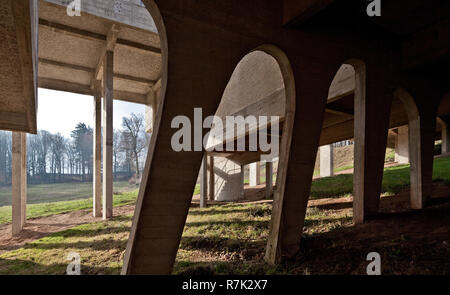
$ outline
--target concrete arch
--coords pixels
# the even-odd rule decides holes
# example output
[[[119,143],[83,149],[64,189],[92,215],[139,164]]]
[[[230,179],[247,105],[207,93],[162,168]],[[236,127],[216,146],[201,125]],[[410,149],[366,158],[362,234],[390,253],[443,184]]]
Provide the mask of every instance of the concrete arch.
[[[295,91],[292,70],[285,54],[278,48],[272,45],[263,45],[252,50],[243,56],[237,64],[226,86],[216,113],[217,118],[232,115],[244,116],[253,115],[257,116],[266,115],[270,116],[275,115],[279,116],[284,121],[280,146],[282,150],[289,151],[292,134],[293,121],[295,110]],[[243,185],[240,177],[243,165],[251,164],[255,167],[260,160],[265,161],[258,155],[241,156],[235,157],[228,155],[228,160],[223,158],[213,161],[217,178],[208,182],[214,184],[212,193],[210,188],[210,199],[213,195],[216,200],[231,201],[237,200],[243,197]],[[288,153],[280,152],[279,167],[277,182],[279,188],[285,179]],[[272,191],[272,185],[268,183],[267,190]],[[270,172],[272,169],[272,162],[268,162]],[[208,141],[208,146],[211,146],[211,141]],[[221,156],[215,152],[214,156]]]
[[[366,123],[365,116],[366,118],[366,63],[360,59],[352,58],[345,61],[337,71],[330,87],[334,84],[336,79],[342,71],[344,65],[350,65],[354,71],[353,91],[354,97],[353,132],[353,137],[355,142],[354,149],[354,164],[353,187],[353,218],[356,224],[363,221],[365,217],[366,204],[365,199],[365,163],[366,151],[364,147]]]
[[[296,105],[296,93],[294,76],[290,62],[286,54],[279,48],[273,45],[268,44],[257,47],[254,51],[262,51],[273,57],[278,63],[283,80],[285,91],[285,116],[280,147],[280,153],[277,173],[276,184],[277,189],[274,193],[274,202],[277,202],[284,197],[289,158],[291,147]]]
[[[397,88],[394,92],[394,97],[399,99],[403,104],[408,117],[408,145],[410,164],[410,200],[411,208],[415,209],[419,209],[423,207],[422,177],[421,150],[420,114],[413,97],[403,88]]]
[[[129,237],[124,257],[121,274],[125,276],[128,272],[131,257],[131,253],[134,247],[137,226],[144,199],[145,188],[147,184],[150,168],[153,158],[157,136],[159,132],[159,128],[161,120],[161,116],[164,104],[166,94],[168,73],[168,46],[166,30],[162,16],[156,3],[152,0],[143,0],[143,2],[153,19],[157,28],[160,39],[162,60],[161,89],[157,111],[151,139],[149,146],[144,170],[137,200]]]
[[[236,67],[247,57],[253,53],[260,52],[275,60],[281,76],[284,93],[285,98],[284,105],[284,117],[282,133],[279,152],[279,161],[276,182],[276,190],[274,193],[274,206],[271,223],[269,238],[267,242],[266,260],[271,261],[271,256],[276,255],[268,249],[275,249],[278,247],[272,247],[273,241],[278,240],[270,236],[277,236],[277,226],[281,221],[281,214],[276,207],[282,205],[285,192],[286,182],[288,171],[288,165],[291,148],[296,105],[296,92],[294,76],[290,61],[285,53],[279,48],[270,44],[265,44],[255,48],[242,57]],[[222,104],[219,105],[218,112]],[[235,72],[230,79],[231,81]],[[225,95],[222,99],[226,99]],[[222,111],[219,115],[223,115]],[[271,85],[275,88],[277,86]],[[225,90],[225,94],[228,92]]]

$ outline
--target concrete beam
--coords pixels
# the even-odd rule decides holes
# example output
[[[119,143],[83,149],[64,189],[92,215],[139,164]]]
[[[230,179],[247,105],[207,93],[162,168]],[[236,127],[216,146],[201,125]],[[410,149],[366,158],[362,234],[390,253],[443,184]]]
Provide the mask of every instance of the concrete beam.
[[[48,27],[57,32],[66,33],[83,38],[107,41],[107,35],[105,35],[85,30],[58,23],[53,22],[43,19],[39,19],[39,25]],[[151,46],[123,39],[117,38],[117,44],[122,46],[154,53],[161,54],[161,49]]]
[[[305,22],[312,17],[317,13],[324,9],[335,0],[307,0],[303,1],[289,0],[283,0],[283,23],[288,24],[292,23],[297,25]]]
[[[100,80],[101,78],[97,69],[101,69],[102,63],[96,69],[88,67],[71,64],[52,60],[49,59],[39,58],[39,64],[46,64],[64,68],[80,71],[86,72],[92,74],[93,79],[94,79],[91,85],[91,89],[94,88],[93,84],[95,80]],[[128,75],[118,73],[114,73],[114,78],[120,79],[122,80],[141,83],[151,85],[155,85],[156,81],[144,78]],[[98,77],[95,79],[93,78]]]
[[[113,79],[114,55],[112,51],[107,51],[105,57],[103,69],[103,124],[103,200],[102,198],[103,206],[103,219],[111,218],[113,210],[113,173],[112,169],[113,153],[112,154],[113,145]]]
[[[320,177],[326,177],[333,176],[334,174],[334,157],[333,153],[334,149],[331,143],[328,145],[322,146],[319,148],[320,150],[319,154],[320,158]]]
[[[101,87],[101,81],[96,81],[95,92],[93,102],[94,108],[93,117],[94,121],[93,136],[93,213],[94,217],[98,217],[102,216],[101,209],[102,211],[102,206],[101,202],[102,198],[101,165],[101,155],[102,151],[101,146]]]
[[[249,185],[252,186],[256,186],[260,184],[260,172],[261,168],[260,166],[260,162],[257,162],[249,164]]]
[[[91,83],[91,88],[95,87],[94,86],[93,84],[95,80],[100,79],[101,79],[102,71],[105,61],[105,56],[108,51],[113,52],[116,44],[117,43],[118,35],[120,31],[120,27],[114,24],[113,24],[109,30],[106,39],[105,47],[103,48],[101,53],[95,70],[94,71],[93,79]]]
[[[36,0],[5,0],[0,2],[0,35],[2,38],[0,45],[0,129],[33,133],[37,132],[36,116],[37,110],[37,28],[37,4]]]
[[[27,186],[27,169],[26,165],[27,161],[26,147],[27,137],[26,133],[13,132],[12,135],[12,235],[15,236],[21,232],[24,226],[26,218]]]
[[[60,91],[80,94],[87,95],[94,95],[93,89],[88,85],[73,83],[61,80],[44,78],[39,78],[39,87],[42,88]],[[120,100],[140,104],[146,104],[147,98],[145,94],[141,94],[132,92],[115,90],[113,95],[115,100]]]

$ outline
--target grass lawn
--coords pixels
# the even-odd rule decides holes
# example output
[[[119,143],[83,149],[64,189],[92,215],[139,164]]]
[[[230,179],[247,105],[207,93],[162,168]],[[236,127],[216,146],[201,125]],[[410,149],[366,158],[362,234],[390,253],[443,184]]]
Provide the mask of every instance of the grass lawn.
[[[27,205],[27,218],[34,218],[41,217],[75,211],[79,210],[90,209],[92,208],[92,199],[90,198],[88,199],[81,199],[77,200],[63,201],[47,203],[33,204]],[[135,202],[137,197],[137,190],[130,192],[118,193],[113,196],[113,205],[116,206],[130,204]],[[11,206],[2,206],[0,209],[0,224],[10,222],[11,220],[11,215],[12,211]]]
[[[339,197],[352,194],[353,188],[353,174],[343,174],[335,176],[322,178],[314,180],[311,189],[311,199],[315,199],[335,197]],[[389,167],[384,169],[382,188],[382,194],[391,195],[409,187],[410,181],[410,165],[398,165],[400,166]],[[433,173],[433,181],[441,181],[446,184],[450,184],[450,157],[446,157],[444,158],[437,158],[434,160]]]
[[[268,233],[268,229],[271,212],[271,204],[231,204],[220,206],[212,206],[205,209],[191,208],[187,221],[173,273],[189,273],[200,268],[208,266],[209,271],[219,274],[241,274],[279,273],[288,270],[274,268],[255,256],[251,257],[253,252],[259,252],[264,249]],[[22,248],[4,253],[0,257],[0,274],[65,274],[68,263],[66,257],[71,252],[76,252],[80,254],[82,266],[81,270],[82,274],[119,274],[122,264],[123,256],[131,224],[131,216],[121,216],[105,222],[98,222],[82,225],[60,232],[52,234],[46,237],[27,244]],[[308,209],[306,223],[309,228],[306,234],[312,234],[329,230],[347,224],[351,224],[351,215],[337,215],[329,210],[322,210]],[[243,255],[250,260],[243,263],[237,260]]]
[[[0,274],[65,274],[68,264],[67,257],[70,252],[76,252],[80,254],[81,260],[81,270],[82,274],[119,274],[123,258],[121,254],[125,248],[131,224],[131,216],[117,217],[109,221],[99,222],[77,226],[71,229],[52,234],[46,237],[27,244],[23,248],[4,253],[0,257]]]
[[[28,185],[27,190],[27,203],[32,204],[64,201],[84,199],[92,197],[92,190],[93,186],[92,182],[73,182],[71,183],[62,183],[48,184]],[[11,186],[6,187],[0,187],[0,207],[2,206],[11,205]],[[127,192],[136,190],[136,186],[131,186],[125,181],[118,182],[114,182],[114,192]]]
[[[275,267],[265,263],[263,257],[267,239],[271,214],[271,203],[260,203],[258,204],[230,204],[211,206],[205,209],[191,208],[188,217],[174,267],[174,274],[291,274],[308,273],[308,267],[314,267],[326,257],[336,269],[330,269],[327,264],[324,269],[315,269],[316,273],[344,273],[350,269],[355,269],[362,260],[365,264],[366,245],[360,249],[361,245],[357,243],[347,250],[339,241],[331,240],[328,245],[317,248],[313,246],[305,247],[306,251],[320,251],[312,256],[305,254],[300,258],[308,260],[306,269],[301,260],[291,264],[287,263]],[[66,259],[69,252],[78,252],[81,257],[81,274],[119,274],[131,224],[131,216],[122,216],[106,221],[101,221],[74,227],[68,230],[56,233],[27,244],[23,247],[0,255],[0,274],[64,274],[69,263]],[[317,234],[332,234],[337,230],[348,228],[353,225],[351,206],[339,209],[332,209],[324,207],[311,207],[307,210],[303,235],[305,245],[312,243]],[[336,197],[351,193],[352,187],[352,175],[337,175],[339,176],[314,180],[311,194],[313,199],[325,197]],[[389,239],[380,249],[390,257],[389,263],[395,266],[399,262],[410,265],[411,257],[439,245],[445,248],[445,243],[433,241],[429,244],[424,243],[419,250],[402,256],[403,251],[411,251],[400,247],[415,235],[406,238],[399,235],[394,246]],[[47,204],[35,204],[28,207],[29,216],[46,215],[88,208],[92,205],[90,200],[64,202]],[[409,165],[385,168],[383,183],[383,193],[393,193],[403,189],[409,184]],[[450,184],[450,158],[435,159],[433,179]],[[135,202],[137,192],[119,194],[114,197],[114,206]],[[338,258],[343,251],[352,258],[358,250],[357,262],[346,263],[347,259]],[[401,271],[403,264],[395,269]],[[356,239],[349,238],[349,244]],[[0,208],[0,216],[5,213]],[[371,232],[364,228],[361,232]],[[410,245],[418,245],[413,240]],[[370,239],[367,245],[372,245]]]

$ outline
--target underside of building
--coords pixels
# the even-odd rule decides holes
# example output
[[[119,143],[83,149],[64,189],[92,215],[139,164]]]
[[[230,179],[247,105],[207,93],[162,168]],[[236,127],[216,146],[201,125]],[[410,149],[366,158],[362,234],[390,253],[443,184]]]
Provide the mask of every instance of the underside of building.
[[[399,163],[410,162],[410,207],[419,211],[432,203],[432,177],[434,141],[441,138],[443,153],[450,152],[448,127],[450,123],[450,2],[409,0],[382,1],[381,15],[369,16],[368,1],[349,0],[273,1],[269,0],[249,1],[143,0],[137,11],[151,15],[150,22],[141,21],[144,17],[133,17],[132,9],[114,12],[115,19],[96,13],[107,1],[83,1],[95,5],[83,7],[83,21],[66,15],[66,7],[57,1],[7,0],[0,3],[0,32],[4,38],[0,45],[0,129],[13,131],[13,144],[17,146],[13,188],[13,217],[13,232],[20,232],[24,219],[23,207],[26,202],[23,169],[26,164],[21,156],[24,133],[37,133],[36,113],[38,108],[37,87],[93,95],[96,116],[94,149],[97,180],[103,177],[103,200],[100,193],[100,181],[94,181],[94,216],[112,217],[111,145],[112,141],[112,99],[134,102],[148,106],[147,129],[152,135],[122,270],[122,274],[168,274],[172,271],[196,182],[200,172],[202,206],[209,200],[237,201],[243,187],[243,167],[250,164],[250,175],[259,181],[259,162],[265,157],[267,178],[272,176],[272,162],[277,162],[276,188],[273,193],[273,206],[265,257],[267,263],[276,264],[295,255],[299,250],[316,158],[319,147],[323,176],[331,175],[330,163],[331,143],[354,139],[353,218],[356,224],[365,222],[378,214],[386,146],[395,147]],[[193,122],[200,107],[203,119],[209,116],[278,116],[280,136],[270,138],[279,142],[279,154],[271,158],[265,150],[228,151],[216,147],[239,141],[234,133],[217,142],[208,141],[208,148],[175,151],[171,142],[176,130],[172,125],[174,117],[183,116]],[[246,140],[254,134],[269,133],[276,125],[267,123],[262,130],[250,127],[241,134]],[[201,138],[214,129],[202,128]],[[267,191],[272,190],[272,182],[267,182]],[[103,156],[103,174],[99,171]],[[99,103],[103,99],[103,115]]]

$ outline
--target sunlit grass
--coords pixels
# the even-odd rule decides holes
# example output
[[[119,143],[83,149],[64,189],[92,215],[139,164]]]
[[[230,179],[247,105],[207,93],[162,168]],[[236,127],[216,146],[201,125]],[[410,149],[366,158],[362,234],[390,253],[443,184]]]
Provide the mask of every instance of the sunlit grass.
[[[53,202],[49,203],[33,204],[27,205],[27,219],[41,217],[52,215],[87,209],[92,209],[92,198],[84,199],[67,201]],[[137,197],[137,189],[136,191],[131,192],[116,194],[113,197],[113,205],[116,206],[124,205],[134,203]],[[10,222],[11,218],[12,211],[11,206],[4,206],[0,208],[0,224]]]

